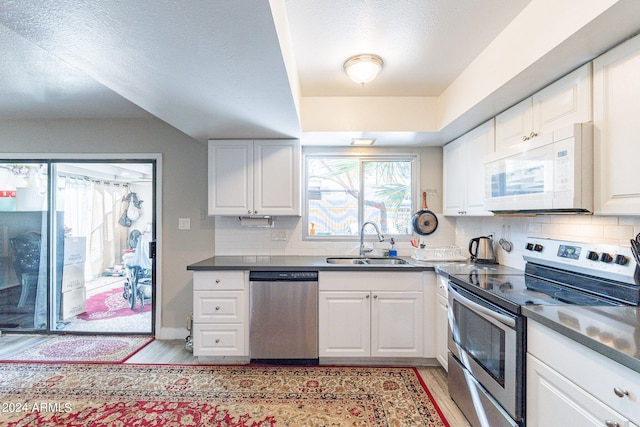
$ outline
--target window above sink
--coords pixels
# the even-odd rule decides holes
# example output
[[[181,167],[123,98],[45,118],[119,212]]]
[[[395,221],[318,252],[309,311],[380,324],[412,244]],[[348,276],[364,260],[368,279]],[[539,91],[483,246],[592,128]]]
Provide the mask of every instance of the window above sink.
[[[310,154],[305,156],[304,164],[305,168],[304,185],[303,236],[304,240],[358,240],[360,227],[364,222],[369,221],[379,224],[383,235],[390,237],[411,236],[411,216],[418,206],[414,196],[418,193],[419,178],[418,173],[418,156],[414,154],[394,155],[370,155],[366,156],[319,154]]]

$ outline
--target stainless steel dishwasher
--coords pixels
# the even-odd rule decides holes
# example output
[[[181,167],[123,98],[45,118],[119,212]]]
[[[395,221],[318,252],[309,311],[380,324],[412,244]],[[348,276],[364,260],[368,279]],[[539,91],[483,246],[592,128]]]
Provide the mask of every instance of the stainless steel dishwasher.
[[[250,336],[249,351],[251,362],[305,365],[318,365],[318,271],[250,271]]]

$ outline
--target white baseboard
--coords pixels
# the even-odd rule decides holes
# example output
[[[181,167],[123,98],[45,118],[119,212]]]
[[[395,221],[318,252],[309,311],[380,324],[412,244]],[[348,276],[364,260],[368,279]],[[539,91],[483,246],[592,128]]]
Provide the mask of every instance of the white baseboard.
[[[184,328],[161,328],[160,330],[156,329],[155,339],[164,340],[184,339],[190,334],[189,331]]]

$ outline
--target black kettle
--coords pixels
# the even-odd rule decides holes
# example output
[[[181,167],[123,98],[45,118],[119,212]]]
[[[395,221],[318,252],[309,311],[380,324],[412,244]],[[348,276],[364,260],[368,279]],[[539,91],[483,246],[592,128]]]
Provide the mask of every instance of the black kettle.
[[[471,256],[471,261],[478,263],[483,263],[492,264],[496,263],[495,253],[494,248],[493,239],[488,236],[482,236],[480,237],[472,238],[469,243],[469,252]]]

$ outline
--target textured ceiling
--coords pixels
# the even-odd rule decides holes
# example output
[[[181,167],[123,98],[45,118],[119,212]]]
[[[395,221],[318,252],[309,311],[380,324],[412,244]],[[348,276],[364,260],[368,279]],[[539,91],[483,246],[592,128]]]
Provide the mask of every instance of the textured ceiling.
[[[318,144],[329,143],[330,132],[301,132],[299,98],[332,97],[439,96],[526,6],[551,7],[547,0],[156,0],[0,0],[0,118],[120,118],[157,117],[201,142],[211,138],[258,138],[303,137]],[[515,102],[640,29],[638,0],[609,0],[604,6],[614,5],[604,19],[580,32],[554,51],[455,119],[453,124],[438,132],[414,132],[414,128],[385,134],[388,145],[415,145],[442,144]],[[343,60],[352,55],[365,52],[378,53],[386,63],[379,77],[363,88],[348,80],[342,69]],[[336,132],[335,143],[344,144],[348,139]],[[578,9],[581,5],[573,0],[571,6]],[[359,133],[372,137],[366,129]]]
[[[218,137],[272,137],[295,136],[299,131],[299,124],[268,2],[251,0],[182,1],[162,0],[82,0],[3,1],[0,7],[0,24],[24,39],[24,43],[15,43],[13,47],[18,51],[31,43],[61,61],[60,73],[66,73],[72,67],[146,111],[199,140]],[[54,90],[57,82],[37,79],[31,81],[34,87],[51,85]],[[71,97],[82,98],[85,94],[82,88],[69,89]],[[48,76],[55,74],[54,64],[50,68]]]
[[[438,96],[531,0],[408,0],[400,1],[376,0],[362,1],[326,0],[285,0],[300,83],[302,96]],[[377,79],[363,87],[350,81],[341,68],[347,58],[358,53],[375,53],[383,58],[385,65]]]

